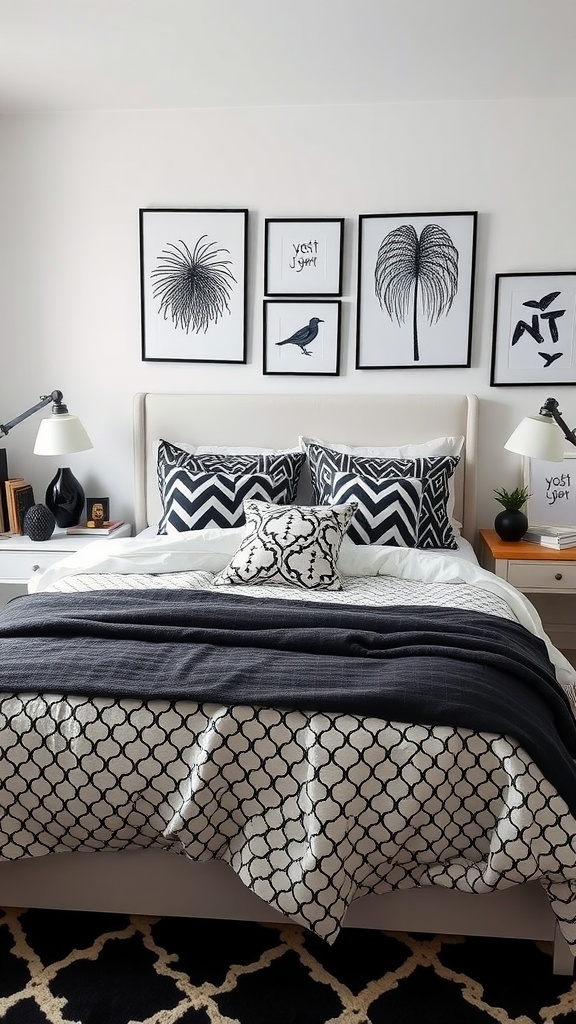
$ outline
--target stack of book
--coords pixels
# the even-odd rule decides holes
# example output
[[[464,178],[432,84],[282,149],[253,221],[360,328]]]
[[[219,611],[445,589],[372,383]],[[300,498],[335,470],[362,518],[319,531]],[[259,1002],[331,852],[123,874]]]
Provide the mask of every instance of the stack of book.
[[[17,534],[24,534],[23,525],[25,513],[34,503],[33,487],[22,478],[9,478],[2,483],[4,501],[0,505],[0,533],[7,532]],[[5,506],[6,514],[1,511]]]
[[[576,546],[576,526],[572,527],[536,526],[531,526],[522,539],[525,541],[537,544],[546,547],[559,550]]]
[[[124,524],[124,521],[118,520],[114,521],[106,521],[101,527],[88,526],[87,522],[83,522],[76,526],[67,528],[66,533],[72,536],[77,536],[90,535],[96,539],[100,536],[108,536],[112,534]]]

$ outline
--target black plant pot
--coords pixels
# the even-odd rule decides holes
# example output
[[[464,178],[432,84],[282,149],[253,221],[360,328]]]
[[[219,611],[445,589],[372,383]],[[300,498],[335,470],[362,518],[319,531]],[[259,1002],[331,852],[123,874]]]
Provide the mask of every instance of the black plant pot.
[[[69,467],[59,469],[56,475],[48,486],[45,498],[46,504],[55,517],[56,523],[60,528],[66,528],[77,525],[80,521],[84,506],[85,494],[80,484],[71,471]]]
[[[499,537],[505,541],[519,541],[524,535],[528,528],[528,520],[525,514],[519,510],[506,510],[506,509],[496,515],[494,523],[494,527]]]

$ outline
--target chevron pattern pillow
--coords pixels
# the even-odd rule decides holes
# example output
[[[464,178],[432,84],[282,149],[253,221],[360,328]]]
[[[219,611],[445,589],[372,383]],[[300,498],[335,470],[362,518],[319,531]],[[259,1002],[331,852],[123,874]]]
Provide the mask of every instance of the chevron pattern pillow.
[[[290,584],[306,589],[342,590],[341,580],[336,565],[343,538],[356,508],[354,504],[328,507],[294,506],[283,507],[248,499],[245,503],[246,532],[239,548],[226,568],[213,579],[216,586],[227,584],[256,584],[262,582],[277,584]]]
[[[418,531],[424,482],[415,478],[402,478],[380,479],[358,476],[352,473],[335,473],[333,478],[332,501],[338,505],[352,501],[357,503],[357,510],[348,529],[348,537],[356,544],[366,544],[417,547]]]
[[[333,483],[335,473],[344,472],[380,480],[395,477],[420,479],[424,481],[421,511],[419,521],[417,547],[435,549],[457,549],[457,544],[448,514],[449,482],[459,462],[458,456],[436,456],[406,459],[371,457],[362,457],[339,452],[316,444],[310,444],[307,449],[312,483],[313,501],[319,504],[329,504],[333,499]]]
[[[304,452],[289,452],[246,454],[191,454],[178,446],[161,439],[158,444],[157,465],[158,487],[162,496],[165,475],[171,468],[183,468],[192,473],[210,472],[214,473],[239,474],[259,473],[268,476],[279,487],[277,502],[283,504],[295,502],[300,475],[306,456]]]
[[[245,498],[254,498],[275,502],[279,494],[284,497],[285,491],[284,485],[278,485],[264,474],[251,473],[242,475],[221,473],[191,473],[186,469],[178,467],[166,471],[162,492],[163,513],[158,530],[158,534],[170,534],[215,527],[227,529],[244,525],[244,502]]]

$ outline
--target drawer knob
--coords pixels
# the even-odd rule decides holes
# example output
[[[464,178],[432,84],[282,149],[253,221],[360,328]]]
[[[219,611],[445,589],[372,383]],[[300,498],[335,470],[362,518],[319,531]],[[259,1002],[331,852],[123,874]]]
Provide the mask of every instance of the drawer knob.
[[[38,571],[40,567],[38,564],[34,564],[32,567],[32,571]]]
[[[562,580],[562,573],[559,572],[555,574],[555,579],[558,581]]]

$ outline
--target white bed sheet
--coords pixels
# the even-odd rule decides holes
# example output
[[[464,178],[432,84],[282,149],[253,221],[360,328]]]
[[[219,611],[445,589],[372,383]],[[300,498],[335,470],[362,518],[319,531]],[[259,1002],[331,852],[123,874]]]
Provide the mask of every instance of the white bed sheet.
[[[478,564],[478,560],[473,547],[464,537],[457,535],[455,538],[457,545],[457,549],[439,549],[438,553],[451,557],[461,558],[473,564]],[[157,526],[150,526],[139,533],[135,539],[143,539],[145,540],[153,538],[158,535],[158,531]]]

